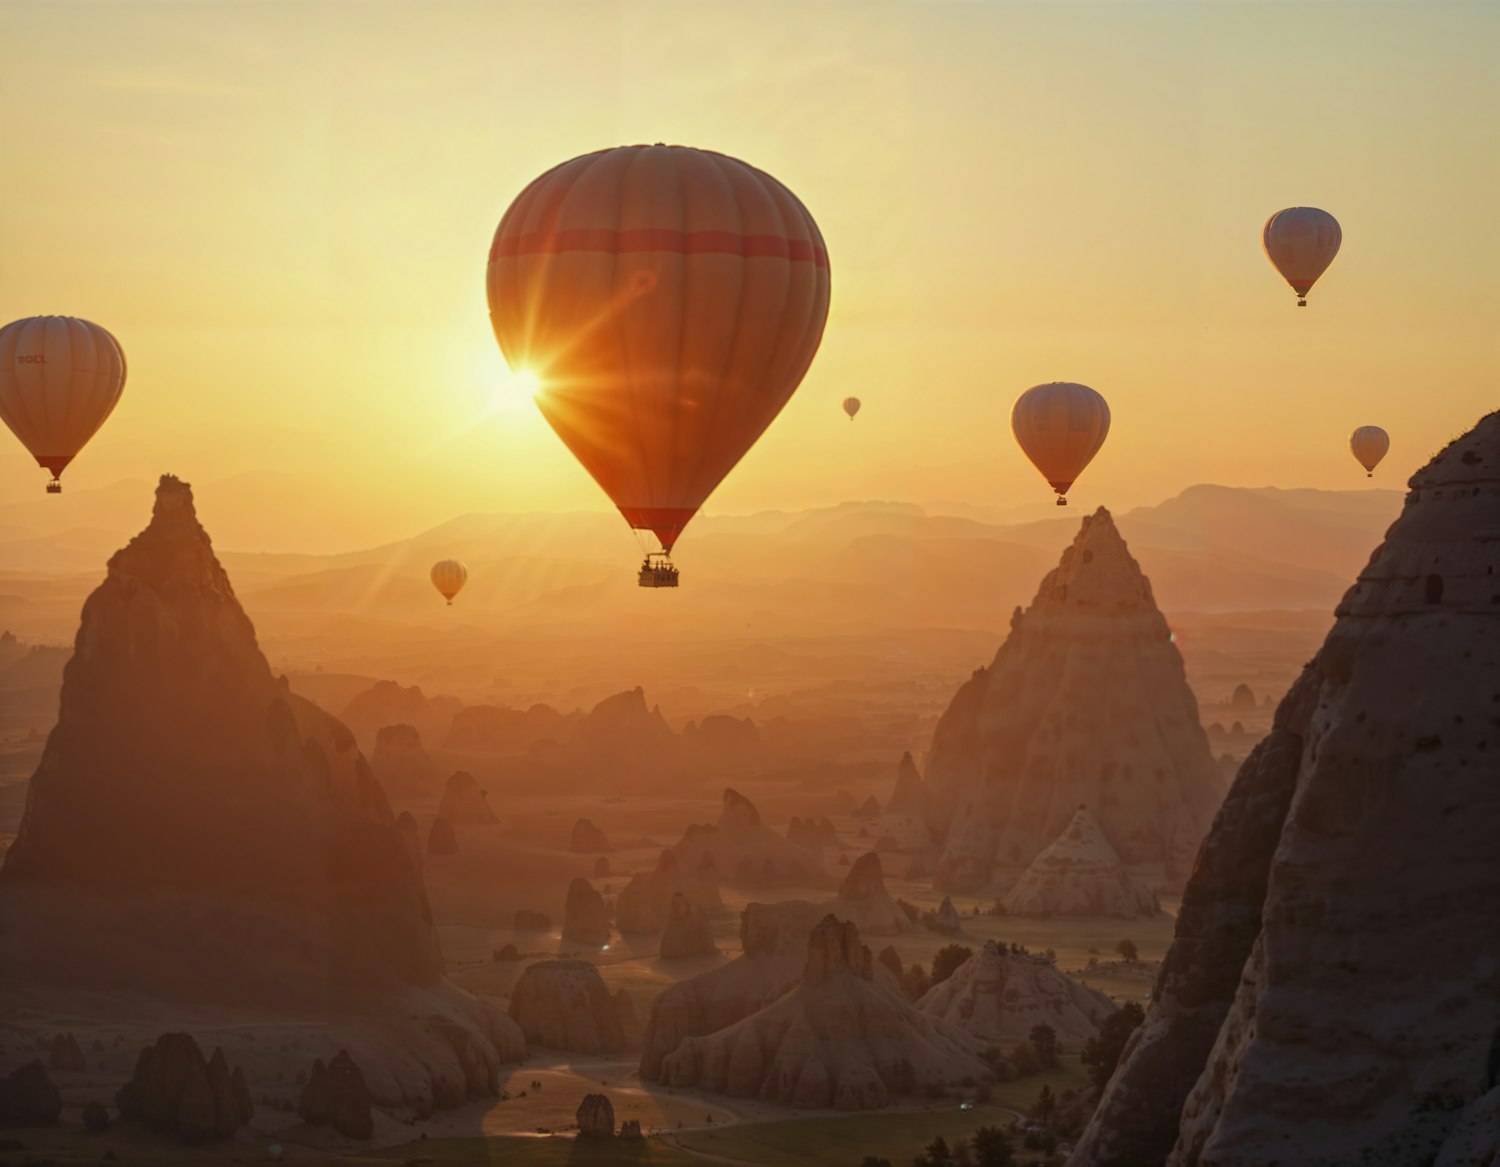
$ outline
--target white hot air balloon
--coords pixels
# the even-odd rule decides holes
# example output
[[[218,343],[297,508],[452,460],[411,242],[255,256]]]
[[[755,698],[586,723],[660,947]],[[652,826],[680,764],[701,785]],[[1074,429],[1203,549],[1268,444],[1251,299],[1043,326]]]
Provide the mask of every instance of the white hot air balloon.
[[[1390,442],[1387,432],[1379,426],[1365,425],[1357,428],[1350,434],[1349,443],[1352,454],[1367,472],[1367,477],[1373,477],[1373,472],[1388,451]]]
[[[0,329],[0,416],[41,466],[52,473],[47,492],[60,492],[59,476],[113,411],[123,391],[127,365],[120,345],[109,331],[87,320],[62,316],[38,316],[15,321]]]
[[[1335,217],[1319,208],[1295,207],[1282,210],[1270,216],[1263,229],[1263,244],[1267,257],[1297,294],[1299,307],[1306,307],[1308,292],[1338,254],[1342,239],[1341,227]]]
[[[430,573],[431,580],[435,588],[443,595],[450,607],[454,598],[467,582],[468,570],[465,564],[455,559],[448,559],[434,563]]]

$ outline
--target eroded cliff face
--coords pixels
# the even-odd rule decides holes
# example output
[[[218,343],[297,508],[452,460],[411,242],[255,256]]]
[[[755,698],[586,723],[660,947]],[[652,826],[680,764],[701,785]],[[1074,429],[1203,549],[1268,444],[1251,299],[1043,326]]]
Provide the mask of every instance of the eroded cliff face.
[[[1202,851],[1148,1014],[1070,1161],[1076,1167],[1124,1162],[1199,1167],[1486,1162],[1468,1156],[1483,1122],[1500,1065],[1500,781],[1500,415],[1492,413],[1413,477],[1404,511],[1345,597],[1324,646],[1278,709],[1275,727],[1242,767]]]
[[[0,871],[0,910],[10,971],[51,981],[239,1000],[320,1000],[355,988],[433,983],[442,970],[420,870],[413,862],[381,789],[347,729],[274,677],[194,510],[190,487],[170,476],[160,480],[151,524],[110,560],[107,577],[88,599],[62,689],[59,717],[32,782],[20,831]]]
[[[1035,858],[1017,884],[1005,895],[1004,904],[1010,914],[1047,917],[1111,917],[1131,919],[1158,914],[1160,909],[1155,893],[1129,875],[1096,819],[1086,807],[1079,808],[1063,833]]]
[[[977,891],[997,867],[1019,871],[1065,830],[1078,804],[1088,804],[1126,865],[1154,868],[1166,880],[1184,879],[1219,801],[1220,784],[1179,655],[1151,591],[1107,511],[1088,516],[1057,568],[1046,576],[1030,608],[1013,616],[1010,633],[991,664],[965,683],[937,727],[928,769],[927,802],[929,824],[948,839],[936,869],[937,885],[946,890]]]

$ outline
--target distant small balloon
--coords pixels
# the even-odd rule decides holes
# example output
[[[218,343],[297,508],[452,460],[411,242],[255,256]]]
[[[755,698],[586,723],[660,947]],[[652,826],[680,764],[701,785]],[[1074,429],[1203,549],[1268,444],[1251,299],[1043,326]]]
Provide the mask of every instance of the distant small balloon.
[[[445,598],[450,607],[454,598],[465,585],[468,577],[468,570],[465,564],[455,559],[447,559],[434,564],[431,570],[431,579],[434,586]]]
[[[1268,219],[1263,229],[1263,246],[1269,259],[1298,296],[1298,306],[1305,307],[1307,294],[1336,256],[1341,246],[1342,234],[1338,221],[1326,211],[1308,207],[1294,207],[1277,212]]]
[[[114,335],[90,321],[66,316],[39,316],[17,320],[0,329],[0,416],[52,479],[47,486],[48,493],[60,492],[59,476],[114,410],[126,380],[126,360]]]
[[[1378,426],[1368,425],[1356,428],[1351,434],[1349,440],[1350,449],[1356,459],[1367,471],[1367,477],[1373,477],[1373,471],[1382,460],[1388,451],[1390,442],[1387,432]]]
[[[859,398],[851,396],[844,399],[842,406],[844,411],[852,421],[861,408],[861,402]]]
[[[1035,386],[1024,392],[1014,405],[1011,418],[1014,436],[1021,448],[1058,495],[1057,506],[1067,505],[1065,494],[1102,446],[1109,432],[1111,417],[1107,402],[1098,392],[1082,384],[1058,382]]]

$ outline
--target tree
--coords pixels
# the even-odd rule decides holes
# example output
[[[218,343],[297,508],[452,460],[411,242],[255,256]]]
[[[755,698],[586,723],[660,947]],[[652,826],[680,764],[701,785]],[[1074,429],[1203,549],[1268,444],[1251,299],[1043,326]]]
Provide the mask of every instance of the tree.
[[[992,1126],[984,1126],[975,1131],[971,1141],[975,1167],[1014,1167],[1015,1162],[1012,1143],[1000,1128]]]
[[[1058,1064],[1058,1046],[1056,1032],[1052,1027],[1044,1024],[1039,1024],[1032,1027],[1029,1036],[1029,1041],[1036,1051],[1042,1067],[1047,1069],[1056,1068]]]
[[[1090,1068],[1090,1077],[1095,1087],[1102,1091],[1115,1070],[1125,1046],[1131,1035],[1144,1019],[1144,1009],[1137,1002],[1129,1002],[1104,1020],[1097,1036],[1089,1039],[1082,1056],[1082,1062]]]
[[[1128,938],[1120,940],[1116,946],[1116,952],[1128,963],[1136,963],[1140,957],[1136,944]]]
[[[919,998],[931,987],[931,983],[922,965],[914,963],[902,979],[902,985],[908,999],[914,1002]]]
[[[935,986],[946,980],[964,963],[973,956],[973,950],[969,947],[957,944],[949,944],[938,951],[932,961],[931,984]]]
[[[1009,1054],[1009,1059],[1015,1066],[1020,1075],[1027,1076],[1040,1072],[1043,1067],[1041,1059],[1035,1047],[1028,1041],[1022,1041],[1012,1048]]]
[[[1031,1109],[1031,1117],[1039,1123],[1046,1125],[1056,1113],[1057,1105],[1057,1099],[1049,1085],[1044,1085],[1040,1091]]]
[[[948,1145],[942,1136],[937,1136],[924,1150],[925,1155],[935,1164],[943,1164],[952,1156]]]
[[[891,1161],[886,1158],[871,1155],[864,1158],[861,1167],[892,1167]]]

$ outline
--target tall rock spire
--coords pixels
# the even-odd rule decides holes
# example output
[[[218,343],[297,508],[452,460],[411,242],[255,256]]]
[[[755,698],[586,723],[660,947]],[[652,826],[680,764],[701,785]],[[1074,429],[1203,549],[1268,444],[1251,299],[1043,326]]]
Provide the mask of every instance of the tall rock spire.
[[[1371,1167],[1495,1162],[1500,1144],[1500,868],[1495,849],[1500,833],[1500,413],[1493,413],[1413,476],[1404,510],[1340,604],[1334,629],[1277,710],[1274,729],[1244,763],[1203,847],[1144,1023],[1069,1163],[1089,1167],[1128,1161],[1186,1167],[1356,1162]]]
[[[167,475],[159,483],[151,524],[110,560],[106,579],[87,600],[61,694],[60,715],[32,780],[20,831],[0,870],[0,920],[7,926],[6,953],[17,971],[58,981],[233,998],[336,995],[351,986],[425,982],[438,978],[441,967],[420,870],[411,862],[382,791],[345,726],[295,695],[272,673],[197,516],[189,485]]]
[[[975,891],[988,881],[992,865],[1019,871],[1065,830],[1079,804],[1087,804],[1124,863],[1170,879],[1184,879],[1220,798],[1221,787],[1181,659],[1145,579],[1106,509],[1088,516],[1057,567],[1045,576],[1030,607],[1012,617],[1011,630],[992,663],[963,685],[937,727],[928,768],[928,821],[946,840],[936,879],[945,890]]]

